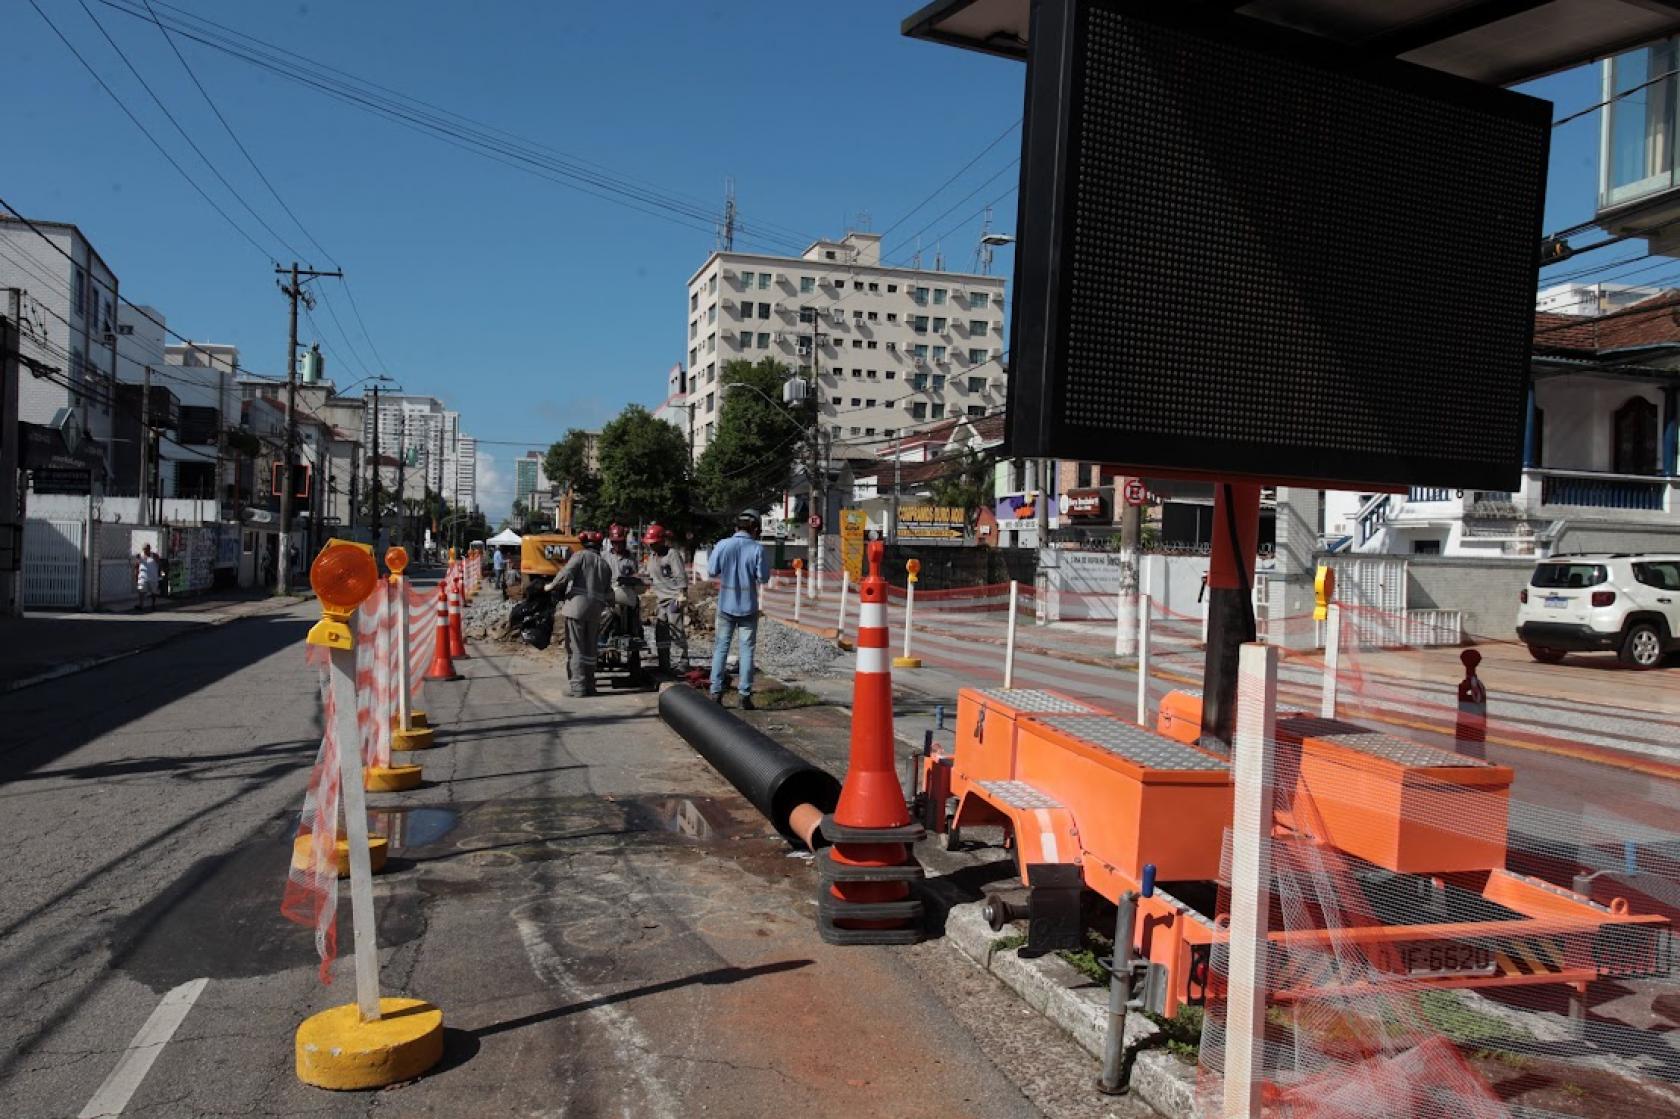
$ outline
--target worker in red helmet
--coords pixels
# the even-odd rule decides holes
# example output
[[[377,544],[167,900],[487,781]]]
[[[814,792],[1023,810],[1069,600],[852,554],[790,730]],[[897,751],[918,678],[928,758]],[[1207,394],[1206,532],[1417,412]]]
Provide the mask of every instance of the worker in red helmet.
[[[659,667],[668,672],[672,665],[672,647],[676,648],[684,671],[689,665],[689,650],[686,632],[686,610],[689,581],[688,570],[680,550],[672,546],[667,530],[657,523],[651,523],[643,535],[643,542],[647,549],[644,561],[656,600],[655,635]]]
[[[614,571],[614,602],[625,610],[632,633],[641,634],[640,601],[640,573],[638,561],[629,550],[630,533],[625,526],[615,521],[609,527],[607,535],[607,559]]]
[[[570,692],[575,698],[595,695],[595,672],[602,616],[612,601],[614,582],[613,566],[601,555],[602,533],[587,530],[578,534],[582,548],[568,559],[546,589],[564,600],[561,609],[568,646],[568,671]]]

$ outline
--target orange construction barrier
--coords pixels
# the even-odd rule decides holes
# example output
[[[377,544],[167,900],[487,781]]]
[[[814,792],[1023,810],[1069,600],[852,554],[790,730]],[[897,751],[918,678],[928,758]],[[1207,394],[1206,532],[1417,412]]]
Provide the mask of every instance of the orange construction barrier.
[[[910,895],[909,882],[924,876],[909,847],[925,835],[922,825],[912,823],[894,762],[893,707],[887,624],[887,586],[882,573],[884,545],[878,540],[869,545],[870,574],[861,583],[849,768],[836,809],[822,824],[823,835],[833,844],[821,859],[823,886],[819,896],[819,932],[826,942],[836,944],[907,944],[921,940],[922,901]]]
[[[459,659],[468,657],[464,643],[461,618],[462,604],[462,578],[459,567],[454,567],[446,580],[448,599],[448,642],[450,657]]]
[[[437,617],[437,630],[435,638],[433,659],[425,675],[425,680],[454,681],[462,678],[455,668],[451,656],[449,635],[450,629],[446,587],[440,584]]]

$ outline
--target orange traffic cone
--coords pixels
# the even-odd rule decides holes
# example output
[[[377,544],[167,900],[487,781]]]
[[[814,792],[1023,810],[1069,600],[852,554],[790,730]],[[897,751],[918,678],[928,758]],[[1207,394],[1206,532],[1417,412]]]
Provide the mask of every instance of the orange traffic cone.
[[[434,656],[424,678],[430,681],[449,681],[458,680],[462,678],[453,665],[450,650],[447,596],[445,588],[440,584],[436,625],[437,629],[434,639]]]
[[[822,824],[823,835],[832,843],[821,860],[823,886],[819,899],[819,930],[825,942],[837,944],[906,944],[921,940],[921,901],[911,896],[908,883],[924,875],[908,846],[924,837],[923,827],[912,822],[895,766],[886,583],[882,573],[885,546],[877,540],[868,547],[870,574],[859,584],[860,603],[849,767],[837,808]]]
[[[458,567],[447,580],[448,592],[448,618],[447,635],[449,651],[452,658],[467,658],[462,631],[461,613],[462,609],[461,577]]]

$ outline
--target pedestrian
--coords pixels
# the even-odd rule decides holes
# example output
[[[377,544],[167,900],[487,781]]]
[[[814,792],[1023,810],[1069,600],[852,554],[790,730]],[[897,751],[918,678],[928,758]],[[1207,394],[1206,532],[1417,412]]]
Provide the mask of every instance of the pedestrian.
[[[502,592],[502,596],[505,602],[507,597],[506,588],[506,577],[507,559],[503,549],[496,546],[493,550],[492,562],[494,585]]]
[[[136,558],[136,578],[137,600],[134,610],[139,611],[155,606],[161,576],[159,558],[149,543],[143,544],[141,553]]]
[[[689,578],[686,565],[680,552],[671,546],[667,532],[658,522],[649,525],[644,535],[644,544],[649,548],[645,557],[651,585],[656,599],[655,622],[655,637],[659,668],[670,671],[673,644],[679,651],[683,669],[687,670],[690,655],[686,632],[686,610]]]
[[[613,568],[601,554],[603,535],[595,530],[580,533],[581,549],[569,558],[546,588],[564,600],[561,608],[569,648],[568,669],[571,695],[575,697],[595,695],[594,675],[602,616],[612,600],[614,581]]]
[[[759,517],[749,510],[737,516],[735,533],[711,549],[707,575],[720,581],[716,618],[716,633],[710,687],[711,698],[722,704],[728,653],[736,634],[740,637],[739,691],[742,709],[753,710],[752,692],[753,664],[759,618],[759,587],[768,582],[770,573],[766,554],[758,539],[761,527]]]

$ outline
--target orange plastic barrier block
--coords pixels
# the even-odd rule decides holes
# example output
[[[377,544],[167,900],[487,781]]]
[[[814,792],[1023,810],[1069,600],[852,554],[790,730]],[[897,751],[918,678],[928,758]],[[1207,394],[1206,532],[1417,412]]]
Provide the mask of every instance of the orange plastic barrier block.
[[[1069,809],[1078,826],[1078,842],[1088,866],[1095,858],[1136,883],[1145,864],[1154,864],[1161,881],[1218,879],[1223,835],[1232,817],[1231,771],[1225,761],[1109,714],[1025,714],[1018,720],[1017,779],[1029,783]]]
[[[1399,873],[1429,874],[1500,869],[1505,863],[1512,770],[1342,721],[1298,715],[1278,719],[1279,745],[1299,747],[1299,773],[1288,814],[1295,829],[1326,840],[1339,850]]]
[[[1100,710],[1079,700],[1045,689],[985,689],[961,688],[958,694],[954,765],[954,791],[960,794],[972,782],[1014,779],[1018,719],[1025,714],[1090,713]]]
[[[1158,710],[1156,730],[1161,734],[1184,744],[1194,745],[1201,736],[1202,691],[1193,689],[1178,689],[1169,692],[1164,696]]]

